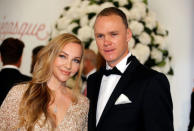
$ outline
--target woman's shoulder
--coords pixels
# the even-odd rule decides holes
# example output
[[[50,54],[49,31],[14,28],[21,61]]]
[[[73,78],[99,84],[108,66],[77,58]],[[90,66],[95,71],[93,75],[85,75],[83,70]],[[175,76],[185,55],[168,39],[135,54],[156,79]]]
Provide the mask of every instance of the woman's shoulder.
[[[9,93],[12,94],[20,95],[24,93],[26,90],[28,86],[28,83],[24,83],[26,84],[20,84],[13,86]]]
[[[89,104],[89,99],[85,96],[81,94],[79,94],[78,98],[78,102],[79,100],[81,104],[82,103]]]
[[[78,100],[77,104],[79,107],[85,109],[83,110],[88,110],[89,108],[89,99],[85,96],[81,94],[79,94],[77,98],[78,98]]]

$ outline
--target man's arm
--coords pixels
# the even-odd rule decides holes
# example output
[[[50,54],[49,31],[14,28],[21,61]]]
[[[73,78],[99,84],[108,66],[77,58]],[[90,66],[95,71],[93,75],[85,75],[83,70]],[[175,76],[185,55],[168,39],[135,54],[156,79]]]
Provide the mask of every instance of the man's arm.
[[[146,131],[174,131],[173,122],[173,108],[171,96],[170,92],[170,88],[169,83],[165,75],[161,74],[158,74],[154,76],[153,77],[148,83],[149,83],[145,90],[144,94],[143,105],[143,117],[145,128]]]

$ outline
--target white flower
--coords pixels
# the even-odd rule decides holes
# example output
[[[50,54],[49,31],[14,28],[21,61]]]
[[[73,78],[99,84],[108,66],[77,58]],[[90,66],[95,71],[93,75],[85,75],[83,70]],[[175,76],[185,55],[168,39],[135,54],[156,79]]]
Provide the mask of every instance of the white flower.
[[[132,37],[128,43],[128,49],[130,50],[134,47],[135,43],[135,41],[133,37]]]
[[[88,25],[88,17],[86,15],[84,16],[80,19],[80,25],[83,27]]]
[[[139,37],[139,41],[143,44],[147,45],[151,43],[151,39],[149,35],[145,32],[143,32]]]
[[[155,60],[156,63],[157,61],[157,63],[162,61],[163,55],[161,51],[155,48],[153,48],[151,52],[151,58]]]
[[[93,50],[97,55],[98,51],[98,48],[95,40],[93,40],[90,45],[89,48],[89,49]]]
[[[92,35],[92,30],[89,26],[85,26],[83,27],[78,30],[78,37],[83,41],[87,41]]]
[[[130,20],[140,20],[141,19],[141,15],[138,9],[137,8],[133,8],[128,12],[130,13],[126,16],[128,16]]]
[[[151,69],[158,71],[158,72],[162,72],[162,68],[157,66],[150,67],[153,68]]]
[[[67,26],[67,32],[72,33],[72,30],[79,25],[77,23],[73,23]]]
[[[120,6],[124,6],[124,5],[128,4],[128,1],[126,0],[114,0],[118,2]]]
[[[70,24],[71,20],[65,17],[58,19],[57,22],[57,28],[61,30],[62,29],[66,29],[69,24]]]
[[[169,72],[170,68],[170,63],[168,58],[166,59],[165,60],[165,65],[163,66],[153,66],[152,69],[153,69],[166,74]]]
[[[135,2],[133,6],[133,8],[136,8],[139,12],[140,16],[141,14],[141,18],[142,18],[146,16],[146,6],[143,2],[139,1],[137,2]]]
[[[139,22],[134,20],[135,21],[131,21],[129,25],[130,29],[131,29],[133,34],[136,35],[140,35],[144,29],[144,28],[143,24]]]
[[[156,35],[152,34],[152,35],[154,38],[154,44],[158,44],[160,49],[167,49],[167,46],[166,37],[163,37],[159,35]]]
[[[80,6],[82,1],[80,0],[74,0],[76,1],[72,2],[71,8],[75,7],[79,7]]]
[[[87,7],[86,6],[87,13],[92,13],[90,12],[97,13],[99,10],[99,6],[95,5],[91,5]]]
[[[150,51],[149,47],[140,43],[136,44],[135,48],[132,49],[132,54],[136,56],[141,63],[144,64],[147,59],[148,59],[150,54]]]
[[[80,19],[82,15],[80,14],[83,14],[80,7],[80,9],[77,8],[77,7],[74,7],[70,8],[67,12],[66,17],[71,20],[74,19]]]
[[[74,33],[73,31],[76,27],[80,27],[79,28],[76,35],[81,39],[83,43],[93,41],[89,44],[89,48],[93,50],[97,53],[98,52],[98,48],[96,44],[93,29],[97,14],[103,9],[109,7],[114,7],[113,2],[118,2],[118,8],[122,10],[126,15],[129,23],[129,27],[132,31],[133,35],[131,39],[128,43],[128,49],[139,59],[142,64],[147,63],[150,58],[156,62],[150,67],[159,70],[164,73],[167,73],[171,67],[170,62],[166,60],[170,57],[165,55],[161,52],[164,50],[168,51],[167,44],[166,40],[168,35],[167,32],[161,24],[156,20],[156,14],[149,10],[147,5],[143,1],[137,0],[114,0],[110,2],[105,1],[104,0],[102,4],[98,4],[97,0],[93,1],[94,2],[82,0],[75,0],[72,5],[67,8],[61,13],[61,17],[57,20],[55,25],[52,27],[52,31],[51,36],[52,38],[59,34],[66,32],[70,33]],[[130,9],[126,9],[125,5],[129,5],[127,4],[132,4]],[[88,18],[88,14],[94,14],[93,18]],[[164,60],[167,61],[166,64],[161,62]],[[150,30],[145,30],[147,28]],[[163,67],[160,66],[163,65]]]
[[[148,29],[154,29],[152,28],[156,27],[156,23],[155,14],[152,12],[148,12],[147,16],[144,18],[144,22],[146,23],[146,27],[150,28]]]
[[[114,7],[113,3],[109,2],[103,2],[105,3],[101,4],[100,9],[102,9],[98,11],[100,11],[105,8],[112,7]]]
[[[89,22],[89,26],[93,29],[94,24],[96,19],[96,16],[94,16]]]
[[[163,26],[159,23],[157,23],[157,28],[156,32],[159,34],[164,35],[166,35],[166,31]]]

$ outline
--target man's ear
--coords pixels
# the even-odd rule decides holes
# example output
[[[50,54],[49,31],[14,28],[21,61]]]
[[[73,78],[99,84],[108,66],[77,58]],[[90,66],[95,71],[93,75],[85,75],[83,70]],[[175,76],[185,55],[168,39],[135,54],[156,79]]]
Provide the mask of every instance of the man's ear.
[[[132,34],[131,30],[128,28],[127,31],[127,41],[129,42],[131,40]]]

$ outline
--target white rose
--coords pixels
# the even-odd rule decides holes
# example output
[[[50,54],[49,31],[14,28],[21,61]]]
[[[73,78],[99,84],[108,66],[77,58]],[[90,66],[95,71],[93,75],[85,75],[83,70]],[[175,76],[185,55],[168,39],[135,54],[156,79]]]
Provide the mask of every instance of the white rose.
[[[135,41],[133,37],[132,37],[128,43],[128,49],[130,50],[134,47],[135,43]]]
[[[55,27],[56,24],[52,24],[54,25],[50,28],[52,28],[51,31],[52,29],[51,38],[57,37],[55,36],[59,35],[59,32]]]
[[[154,38],[154,44],[158,44],[160,49],[167,49],[167,46],[166,37],[163,37],[159,35],[156,35],[152,34],[152,35]]]
[[[93,50],[97,55],[98,51],[98,48],[95,40],[93,40],[90,45],[89,48],[89,49]]]
[[[97,13],[99,9],[99,6],[97,5],[91,5],[86,8],[87,9],[87,13],[88,13],[92,12]]]
[[[84,13],[85,15],[85,11],[81,8],[77,7],[72,7],[67,11],[66,16],[68,19],[74,19],[72,20],[76,19],[80,19],[83,15]]]
[[[150,11],[149,11],[146,17],[143,19],[146,24],[146,27],[150,28],[148,29],[152,29],[157,26],[155,25],[157,24],[156,21],[155,13],[154,13]]]
[[[142,18],[146,16],[146,6],[143,2],[139,1],[140,2],[136,2],[133,4],[133,8],[136,8],[139,12],[140,16],[141,14],[141,18]]]
[[[166,31],[162,25],[158,23],[157,24],[157,28],[156,32],[159,34],[164,35],[166,35]]]
[[[141,15],[138,9],[136,8],[132,8],[129,12],[129,14],[127,15],[129,18],[129,20],[140,20],[141,19]]]
[[[141,43],[147,45],[151,43],[151,39],[149,35],[145,32],[144,32],[138,37],[140,38],[138,38]]]
[[[154,67],[150,67],[154,70],[162,73],[162,71],[161,67],[156,66],[152,66]]]
[[[89,5],[90,2],[88,1],[82,1],[82,4],[81,2],[80,7],[86,9]]]
[[[92,35],[92,30],[89,26],[85,26],[83,27],[78,30],[78,37],[83,41],[87,41]]]
[[[155,66],[151,68],[155,70],[163,73],[166,74],[169,72],[170,68],[170,63],[168,58],[166,59],[165,60],[165,65],[163,66]]]
[[[169,72],[170,68],[170,62],[168,58],[165,59],[165,64],[162,68],[161,66],[163,73],[167,74]]]
[[[113,7],[114,7],[113,3],[111,2],[105,2],[99,6],[101,10],[98,11],[100,11],[104,9],[104,8]]]
[[[96,18],[96,16],[95,16],[89,21],[89,25],[92,29],[93,28]]]
[[[70,24],[71,20],[72,19],[68,19],[67,17],[63,17],[57,20],[57,26],[59,30],[61,30],[66,29],[69,24]]]
[[[131,0],[131,1],[134,5],[135,2],[139,2],[139,0]]]
[[[155,60],[157,63],[162,61],[163,55],[161,51],[155,48],[153,48],[151,52],[151,58]]]
[[[136,44],[135,48],[132,49],[132,54],[136,56],[141,63],[144,64],[147,60],[148,59],[150,54],[150,50],[148,46],[138,43],[139,44]]]
[[[76,8],[80,6],[81,4],[81,0],[75,0],[74,2],[73,0],[71,7],[76,7]]]
[[[116,1],[119,3],[119,6],[123,6],[127,4],[128,4],[128,0],[113,0]]]
[[[73,23],[67,26],[67,32],[72,33],[72,30],[79,25],[77,23]]]
[[[129,25],[130,29],[131,29],[133,34],[136,35],[140,35],[144,29],[144,28],[143,24],[139,22],[134,20],[135,21],[131,21]]]
[[[87,15],[83,16],[80,20],[80,24],[82,27],[88,25],[88,16]]]

